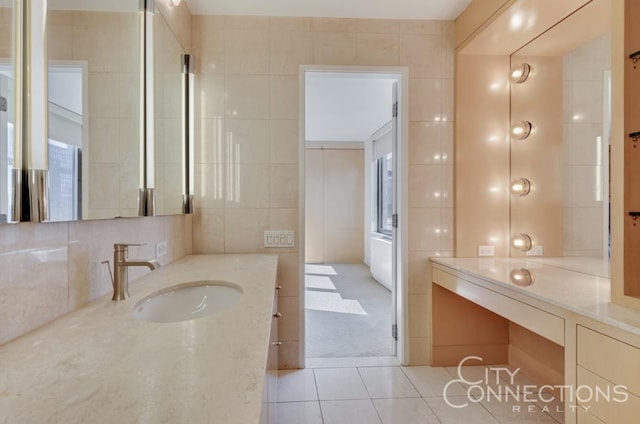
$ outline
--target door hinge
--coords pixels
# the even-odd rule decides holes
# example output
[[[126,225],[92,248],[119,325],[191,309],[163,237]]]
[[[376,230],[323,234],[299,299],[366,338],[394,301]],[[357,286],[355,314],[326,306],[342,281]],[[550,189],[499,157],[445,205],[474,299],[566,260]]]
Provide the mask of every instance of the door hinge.
[[[392,117],[395,118],[398,116],[398,103],[397,101],[393,103],[392,110]]]
[[[395,212],[392,216],[392,226],[393,228],[397,228],[398,226],[398,214],[395,214]]]
[[[0,96],[0,111],[5,112],[7,111],[8,107],[7,98],[3,96]]]
[[[392,324],[392,335],[393,339],[397,341],[398,339],[398,328],[397,324]]]

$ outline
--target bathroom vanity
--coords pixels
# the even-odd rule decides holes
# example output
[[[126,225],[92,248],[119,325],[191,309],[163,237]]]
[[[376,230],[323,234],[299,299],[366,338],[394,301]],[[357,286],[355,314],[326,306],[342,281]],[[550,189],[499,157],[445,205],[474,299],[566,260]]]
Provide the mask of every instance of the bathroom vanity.
[[[508,364],[519,369],[539,386],[547,385],[556,387],[552,391],[557,398],[563,396],[565,401],[551,411],[564,417],[565,423],[636,423],[640,407],[640,311],[611,303],[609,278],[583,273],[585,269],[576,258],[553,259],[491,258],[433,258],[432,263],[431,364],[439,366],[457,366],[461,359],[471,355],[483,358],[483,362],[472,365]],[[624,402],[607,401],[602,394],[598,401],[587,394],[602,390],[613,392],[618,389]],[[558,388],[563,385],[580,390],[578,396],[572,396],[568,389]],[[525,268],[533,278],[523,280],[520,273]]]
[[[0,347],[0,423],[134,423],[138,422],[203,423],[253,423],[260,418],[271,335],[277,268],[277,255],[246,255],[196,255],[188,256],[136,280],[128,287],[131,297],[124,301],[112,301],[110,294],[37,330]],[[155,323],[136,319],[132,314],[140,301],[156,292],[181,283],[205,280],[225,281],[238,286],[243,295],[233,304],[206,317],[178,322]]]

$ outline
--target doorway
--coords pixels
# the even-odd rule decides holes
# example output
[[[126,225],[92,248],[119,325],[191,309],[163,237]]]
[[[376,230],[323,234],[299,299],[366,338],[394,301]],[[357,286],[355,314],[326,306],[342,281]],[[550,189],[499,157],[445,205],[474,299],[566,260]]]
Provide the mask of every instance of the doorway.
[[[302,363],[307,359],[379,358],[383,360],[397,357],[400,363],[405,363],[404,338],[406,302],[403,224],[403,190],[406,171],[402,165],[406,134],[405,103],[406,70],[399,68],[351,67],[345,68],[307,66],[301,70],[301,104],[304,111],[301,115],[301,197],[301,301]]]

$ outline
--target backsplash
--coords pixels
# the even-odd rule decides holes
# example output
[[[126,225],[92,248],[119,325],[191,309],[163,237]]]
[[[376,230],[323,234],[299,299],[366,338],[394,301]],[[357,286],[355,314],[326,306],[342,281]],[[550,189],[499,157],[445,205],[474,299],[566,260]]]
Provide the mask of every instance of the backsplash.
[[[159,258],[160,264],[165,265],[191,253],[191,215],[170,216],[40,224],[24,223],[0,226],[0,313],[0,345],[18,337],[67,313],[80,308],[92,300],[111,292],[112,286],[107,265],[100,262],[108,259],[112,262],[113,244],[119,242],[146,243],[145,246],[130,248],[130,258],[155,258],[155,244],[165,240],[169,243],[167,255]],[[131,268],[128,273],[131,281],[149,272],[146,268]]]

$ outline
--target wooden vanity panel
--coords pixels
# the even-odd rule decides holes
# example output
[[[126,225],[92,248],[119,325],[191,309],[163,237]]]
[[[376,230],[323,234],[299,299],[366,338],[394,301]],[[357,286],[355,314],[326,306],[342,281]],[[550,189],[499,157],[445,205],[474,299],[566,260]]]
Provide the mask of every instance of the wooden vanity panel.
[[[563,385],[565,381],[564,375],[565,351],[563,347],[552,342],[539,335],[532,332],[510,321],[509,328],[509,356],[508,363],[512,366],[521,369],[523,373],[529,377],[539,385]],[[554,395],[559,398],[560,393],[556,391]]]
[[[578,409],[577,410],[577,423],[580,424],[605,424],[601,420],[591,414],[587,412],[584,409],[580,408]]]
[[[454,276],[437,269],[433,269],[433,282],[499,315],[540,335],[557,344],[564,346],[564,329],[565,323],[563,318],[489,289]]]
[[[601,398],[597,401],[583,402],[578,402],[582,409],[588,408],[588,414],[593,416],[605,423],[612,424],[637,424],[640,410],[640,398],[629,392],[625,392],[628,397],[625,402],[621,402],[609,401],[605,398]],[[598,390],[605,392],[611,390],[613,398],[618,398],[613,389],[616,384],[578,365],[577,370],[577,387],[584,386],[589,386],[594,393]],[[584,417],[579,417],[578,423],[582,424],[586,422]],[[586,389],[581,389],[582,396],[588,397]]]
[[[436,284],[432,286],[432,311],[432,343],[431,366],[457,366],[462,358],[471,355],[478,356],[484,359],[483,364],[503,364],[507,362],[508,334],[508,320]]]
[[[640,307],[637,300],[640,296],[640,263],[637,259],[640,255],[640,217],[635,221],[627,214],[632,211],[640,212],[640,140],[633,142],[628,134],[640,131],[640,61],[634,63],[628,56],[640,49],[640,29],[637,24],[640,17],[640,4],[634,0],[625,0],[624,81],[624,132],[623,139],[618,141],[624,144],[624,281],[615,281],[614,284],[623,284],[622,295],[630,297],[621,302],[636,307]],[[614,301],[620,301],[619,295],[620,291],[613,288]]]
[[[577,364],[610,381],[627,386],[631,393],[640,396],[640,349],[618,340],[579,325],[577,325]]]

